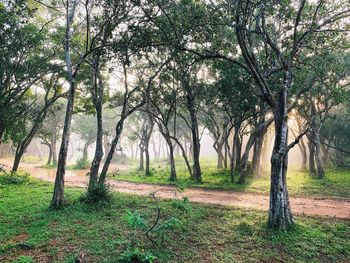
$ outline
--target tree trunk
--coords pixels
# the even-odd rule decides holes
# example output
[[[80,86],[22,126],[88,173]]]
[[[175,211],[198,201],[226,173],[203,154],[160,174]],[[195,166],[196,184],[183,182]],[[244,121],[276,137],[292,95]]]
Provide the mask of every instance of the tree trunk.
[[[139,167],[140,172],[141,171],[144,171],[144,151],[143,146],[140,145],[139,149],[140,151]]]
[[[165,139],[169,147],[169,158],[170,172],[170,176],[169,180],[171,181],[175,181],[177,179],[176,172],[175,162],[174,153],[174,149],[173,145],[169,136],[168,135]]]
[[[111,162],[118,143],[122,132],[125,118],[122,113],[121,119],[118,122],[116,126],[116,132],[114,137],[111,143],[108,154],[104,163],[98,182],[99,185],[104,185],[105,183],[106,178],[108,169]]]
[[[217,167],[218,169],[222,169],[223,167],[224,160],[223,151],[222,152],[223,145],[219,142],[217,142]]]
[[[53,153],[52,144],[50,145],[48,145],[49,150],[49,154],[47,162],[47,165],[50,165],[52,161],[52,157]]]
[[[233,141],[231,158],[230,165],[230,170],[231,182],[234,182],[234,176],[236,171],[237,163],[237,158],[241,159],[240,158],[240,156],[238,158],[237,155],[240,155],[240,151],[239,153],[237,149],[241,149],[235,145],[239,144],[239,131],[241,126],[241,122],[238,123],[236,123],[234,129],[234,136]]]
[[[315,177],[316,170],[315,161],[315,148],[314,144],[310,141],[308,142],[309,150],[309,172],[311,177]]]
[[[97,183],[99,170],[104,153],[103,150],[103,130],[102,111],[103,89],[103,85],[101,79],[97,77],[97,71],[94,75],[95,87],[95,91],[91,93],[93,93],[93,98],[95,106],[96,113],[97,131],[95,150],[94,157],[92,163],[91,162],[88,190],[89,191],[93,190]],[[99,81],[99,85],[97,85],[97,80]]]
[[[60,148],[57,168],[55,181],[54,188],[53,196],[50,207],[55,209],[60,208],[64,203],[64,182],[66,167],[66,162],[68,150],[70,133],[71,123],[72,118],[74,101],[75,89],[75,81],[71,79],[70,84],[69,95],[68,99],[66,112],[64,126],[62,135],[62,139]]]
[[[182,145],[179,140],[175,137],[172,137],[171,135],[171,137],[177,144],[181,150],[182,154],[183,157],[188,170],[190,175],[190,178],[193,178],[192,173],[192,171],[189,160],[188,160],[185,148]]]
[[[287,115],[287,108],[288,86],[291,85],[291,72],[286,72],[286,86],[279,92],[275,107],[273,108],[275,128],[275,138],[273,152],[271,158],[271,180],[270,193],[269,212],[268,225],[271,227],[277,228],[281,230],[285,230],[293,224],[293,217],[291,211],[287,187],[286,177],[288,161],[288,155],[287,146],[288,138]]]
[[[303,139],[301,139],[298,145],[302,156],[301,172],[302,171],[306,171],[307,169],[307,152],[305,144]]]
[[[266,129],[260,126],[258,128],[258,133],[256,136],[253,150],[252,167],[252,173],[254,177],[260,177],[261,169],[261,158],[263,142]]]
[[[145,147],[145,174],[146,176],[150,175],[150,161],[149,148],[147,144]]]
[[[70,9],[67,5],[67,15],[65,37],[65,41],[64,48],[66,60],[67,71],[69,87],[69,95],[68,95],[66,112],[61,144],[59,154],[58,163],[55,181],[54,188],[53,197],[51,203],[51,208],[57,208],[61,207],[64,203],[64,180],[66,168],[66,162],[69,143],[70,132],[72,116],[73,112],[74,100],[76,85],[75,75],[77,71],[77,67],[73,73],[73,67],[71,58],[70,47],[72,36],[71,27],[73,23],[73,19],[75,14],[75,9],[77,4],[74,0]]]
[[[20,162],[25,150],[25,147],[21,144],[19,144],[16,150],[15,157],[12,169],[12,171],[16,172],[18,170]]]
[[[52,163],[55,167],[57,165],[57,161],[56,146],[56,138],[54,138],[51,143],[52,153]]]
[[[227,169],[228,165],[228,150],[229,152],[227,140],[225,140],[224,147],[224,168]]]
[[[248,164],[249,153],[256,139],[256,135],[254,131],[251,133],[247,143],[246,146],[244,153],[242,157],[240,172],[240,177],[238,183],[242,184],[245,183],[246,178],[247,174],[247,170]]]

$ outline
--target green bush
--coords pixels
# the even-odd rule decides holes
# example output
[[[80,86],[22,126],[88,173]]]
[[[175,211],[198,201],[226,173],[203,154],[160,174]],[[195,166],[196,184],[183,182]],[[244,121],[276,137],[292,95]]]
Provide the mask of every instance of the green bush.
[[[80,197],[80,201],[89,204],[99,204],[103,205],[107,204],[111,202],[113,197],[110,185],[106,184],[101,185],[101,184],[96,183],[95,185],[91,187]]]
[[[11,261],[14,263],[33,263],[37,262],[32,258],[34,257],[28,256],[22,256],[18,257],[15,261]]]
[[[73,169],[88,169],[90,166],[90,162],[89,160],[84,158],[81,158],[77,160],[76,163],[73,167]]]
[[[157,262],[157,257],[152,254],[151,252],[143,250],[143,249],[128,247],[120,256],[118,262],[123,262],[128,263],[132,262],[143,263],[152,263]]]
[[[16,172],[13,171],[9,172],[0,172],[0,185],[17,184],[17,185],[25,183],[29,181],[29,178],[30,174],[26,172],[18,171]]]

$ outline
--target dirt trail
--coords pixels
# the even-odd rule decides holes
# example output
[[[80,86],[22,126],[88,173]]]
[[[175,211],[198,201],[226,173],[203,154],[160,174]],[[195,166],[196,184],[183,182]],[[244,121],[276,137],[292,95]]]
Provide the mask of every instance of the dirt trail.
[[[158,190],[157,196],[165,199],[180,198],[184,196],[188,197],[190,201],[194,202],[232,206],[249,209],[268,210],[269,199],[268,195],[253,193],[233,191],[211,190],[196,188],[188,188],[182,193],[178,192],[176,187],[160,185],[140,183],[135,183],[111,179],[107,181],[111,184],[113,190],[124,193],[146,196],[153,192]],[[350,219],[350,200],[334,200],[325,198],[307,197],[290,197],[292,210],[295,214],[313,216],[321,216],[334,217],[344,219]],[[88,178],[85,171],[68,171],[65,180],[65,184],[69,186],[86,187]],[[49,170],[36,167],[32,165],[25,165],[23,168],[30,171],[33,176],[39,179],[47,181],[54,182],[55,174],[53,170]],[[118,169],[124,169],[122,167]]]

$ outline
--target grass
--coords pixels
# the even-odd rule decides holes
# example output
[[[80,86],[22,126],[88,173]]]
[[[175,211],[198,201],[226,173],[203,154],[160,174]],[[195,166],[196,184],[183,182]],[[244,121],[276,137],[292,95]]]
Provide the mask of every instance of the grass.
[[[153,246],[142,232],[131,229],[126,220],[127,211],[138,211],[150,224],[156,219],[155,207],[150,198],[138,197],[121,194],[114,194],[113,202],[109,206],[95,207],[78,202],[84,189],[66,188],[66,195],[70,204],[60,211],[51,211],[47,208],[51,198],[53,188],[52,184],[41,182],[32,179],[28,182],[20,185],[10,185],[0,188],[0,262],[74,262],[74,258],[82,251],[86,253],[86,262],[121,262],[121,255],[136,250],[140,253],[154,255],[162,262],[327,262],[350,262],[350,222],[344,220],[298,217],[296,226],[287,232],[274,231],[266,227],[267,214],[262,212],[208,205],[191,204],[192,209],[187,214],[175,208],[174,201],[160,201],[161,218],[172,216],[183,222],[180,227],[167,232],[162,242],[160,238],[153,235],[160,243],[159,247]]]
[[[214,160],[201,160],[202,175],[203,183],[197,183],[190,180],[188,171],[181,160],[177,160],[177,174],[178,180],[174,182],[169,181],[169,169],[165,161],[159,160],[155,162],[151,162],[151,176],[145,176],[143,171],[140,171],[135,167],[128,171],[119,171],[117,175],[110,175],[116,179],[134,182],[160,184],[175,184],[181,187],[199,187],[211,189],[215,189],[243,191],[262,193],[269,193],[270,182],[267,171],[263,176],[259,178],[248,177],[245,184],[231,183],[230,174],[228,170],[223,169],[217,170]],[[307,172],[301,172],[294,168],[289,168],[287,182],[290,195],[295,196],[326,196],[332,198],[341,198],[350,199],[350,171],[343,170],[329,169],[326,172],[326,177],[323,179],[317,179],[311,178]],[[237,174],[236,181],[238,176]]]

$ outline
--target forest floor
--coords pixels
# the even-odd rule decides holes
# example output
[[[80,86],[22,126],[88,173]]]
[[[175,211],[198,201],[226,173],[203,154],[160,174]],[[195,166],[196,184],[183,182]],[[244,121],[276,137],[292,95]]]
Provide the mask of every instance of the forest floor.
[[[228,190],[224,190],[206,189],[198,187],[188,187],[181,191],[178,186],[150,183],[142,183],[113,179],[108,180],[112,190],[123,193],[146,196],[153,192],[157,192],[157,197],[165,199],[177,199],[186,196],[191,202],[248,208],[267,211],[269,203],[269,197],[264,191],[260,192],[238,189],[236,191]],[[290,200],[293,212],[300,215],[319,216],[325,216],[346,219],[350,219],[350,199],[345,198],[337,199],[319,195],[320,196],[291,196]],[[65,184],[69,186],[80,187],[86,187],[89,178],[86,176],[87,170],[74,171],[76,172],[69,171],[65,179]],[[30,172],[35,178],[51,182],[54,182],[55,177],[55,173],[46,171],[49,169],[44,169],[31,164],[22,164],[22,167]],[[348,187],[347,191],[350,192]]]
[[[350,262],[350,221],[336,218],[295,216],[296,225],[286,232],[275,231],[266,226],[267,212],[248,209],[181,202],[173,200],[160,200],[158,204],[160,211],[160,219],[156,227],[148,235],[159,244],[154,244],[146,237],[144,229],[149,229],[158,216],[155,203],[149,198],[114,192],[112,202],[104,205],[89,205],[79,201],[84,189],[67,187],[65,191],[67,204],[63,209],[56,211],[49,210],[48,206],[52,197],[53,183],[32,179],[23,184],[1,185],[0,190],[0,262],[32,263],[37,262],[60,262],[73,263],[79,254],[85,253],[85,262],[137,262],[131,260],[137,257],[145,262],[155,262],[150,259],[158,258],[158,262],[191,262],[195,263],[222,262]]]

